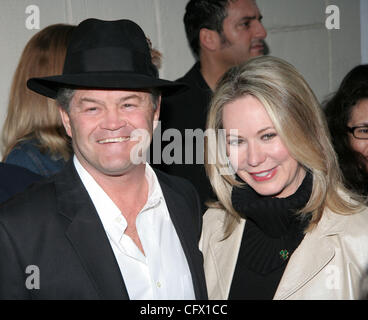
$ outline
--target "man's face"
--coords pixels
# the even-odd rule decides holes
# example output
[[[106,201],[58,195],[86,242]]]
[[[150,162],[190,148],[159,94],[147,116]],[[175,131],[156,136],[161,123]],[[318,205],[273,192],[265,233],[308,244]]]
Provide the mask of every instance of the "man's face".
[[[154,112],[151,94],[143,91],[109,90],[76,90],[70,104],[69,112],[61,110],[63,123],[68,134],[72,138],[74,153],[83,166],[93,177],[97,175],[114,176],[122,175],[138,166],[131,161],[131,154],[140,141],[135,138],[136,129],[143,129],[151,139],[154,125],[154,120],[158,120],[159,114],[159,105]]]
[[[265,49],[263,40],[267,37],[267,33],[261,22],[262,17],[254,0],[238,0],[236,1],[230,1],[227,10],[227,16],[224,20],[223,25],[223,31],[220,35],[222,44],[218,53],[218,58],[223,65],[230,67],[237,65],[246,61],[253,57],[263,55]]]

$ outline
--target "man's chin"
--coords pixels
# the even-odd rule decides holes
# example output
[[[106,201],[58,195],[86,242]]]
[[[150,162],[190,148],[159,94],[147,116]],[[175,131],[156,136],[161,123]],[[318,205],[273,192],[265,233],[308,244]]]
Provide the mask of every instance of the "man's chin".
[[[251,58],[260,57],[258,56],[263,56],[265,51],[264,49],[258,49],[256,50],[252,50],[251,53]]]
[[[100,167],[99,171],[106,176],[115,177],[121,176],[125,175],[134,169],[135,165],[131,164],[128,164],[124,165],[120,164],[119,166],[106,166]]]

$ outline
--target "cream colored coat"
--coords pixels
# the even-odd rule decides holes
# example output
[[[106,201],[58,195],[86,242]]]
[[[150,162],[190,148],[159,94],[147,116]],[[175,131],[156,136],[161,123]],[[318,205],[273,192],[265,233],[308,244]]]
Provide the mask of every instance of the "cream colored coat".
[[[291,256],[273,299],[360,299],[362,278],[366,276],[368,265],[368,209],[356,214],[345,216],[336,214],[326,209],[319,223],[311,232],[307,233],[298,247]],[[200,246],[204,256],[204,265],[209,299],[227,299],[229,292],[240,246],[243,232],[246,221],[242,219],[230,237],[223,241],[223,225],[225,214],[224,210],[214,209],[208,209],[204,216],[202,236]]]

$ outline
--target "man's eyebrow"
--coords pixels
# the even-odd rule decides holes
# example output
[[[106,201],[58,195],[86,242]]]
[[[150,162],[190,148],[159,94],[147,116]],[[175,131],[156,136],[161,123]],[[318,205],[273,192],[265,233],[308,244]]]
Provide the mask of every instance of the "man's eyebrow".
[[[95,98],[87,97],[83,97],[79,99],[79,103],[87,102],[96,103],[101,105],[105,105],[105,102],[102,100],[100,100]],[[118,101],[119,103],[123,102],[127,100],[136,98],[142,100],[142,96],[141,98],[140,96],[135,94],[132,94],[127,96],[121,97]]]
[[[263,19],[263,16],[262,15],[256,16],[256,15],[254,16],[245,16],[240,19],[240,21],[249,20],[259,20],[259,21]]]
[[[245,20],[256,19],[256,16],[245,16],[241,18],[241,20]]]
[[[141,100],[144,99],[140,96],[136,94],[130,94],[132,95],[128,95],[120,98],[118,101],[120,103],[130,99],[137,99]]]
[[[79,99],[79,103],[87,102],[96,103],[102,105],[106,104],[104,102],[104,101],[92,98],[87,97],[83,97]]]

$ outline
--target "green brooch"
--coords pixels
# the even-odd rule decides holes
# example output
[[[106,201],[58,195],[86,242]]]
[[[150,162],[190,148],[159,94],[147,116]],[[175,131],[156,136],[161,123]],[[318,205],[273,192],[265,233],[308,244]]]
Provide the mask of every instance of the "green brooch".
[[[282,259],[285,261],[287,260],[289,256],[289,252],[285,249],[283,251],[282,249],[279,253]]]

